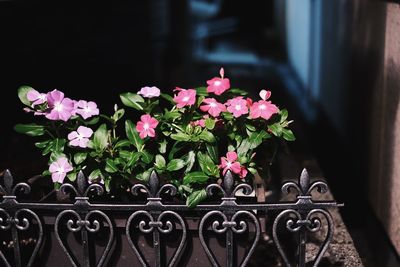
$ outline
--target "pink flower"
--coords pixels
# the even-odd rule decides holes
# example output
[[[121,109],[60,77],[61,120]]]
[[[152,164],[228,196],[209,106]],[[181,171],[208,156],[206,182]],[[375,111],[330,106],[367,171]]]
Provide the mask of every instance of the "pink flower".
[[[237,156],[236,152],[230,151],[231,152],[227,152],[226,157],[221,157],[221,161],[220,168],[223,168],[223,175],[225,175],[227,171],[227,170],[231,170],[234,173],[239,174],[241,171],[241,166],[239,162],[237,162],[237,160],[238,156]]]
[[[51,120],[60,120],[67,121],[72,115],[72,113],[74,109],[74,104],[72,100],[68,98],[64,98],[64,93],[59,91],[55,89],[47,94],[47,98],[48,104],[51,109],[50,113],[48,113],[45,117]]]
[[[146,114],[141,116],[141,121],[137,122],[136,129],[139,133],[140,138],[143,139],[147,137],[147,136],[151,137],[155,137],[155,130],[154,130],[157,126],[159,122],[154,118],[153,118],[148,114]]]
[[[37,91],[33,89],[32,89],[27,92],[27,98],[30,102],[34,102],[32,103],[32,107],[33,107],[37,105],[45,103],[47,100],[46,94],[42,93],[40,93]]]
[[[259,93],[259,95],[261,98],[262,99],[265,101],[270,98],[271,94],[271,92],[263,89],[263,91],[262,89]]]
[[[52,180],[55,184],[57,182],[59,183],[63,183],[63,181],[67,173],[73,170],[73,168],[65,157],[60,157],[62,158],[59,158],[49,166],[49,170],[52,175]]]
[[[239,174],[239,177],[243,179],[247,176],[248,172],[248,170],[244,167],[242,165],[241,170]]]
[[[146,87],[148,86],[141,88],[141,89],[137,94],[144,96],[142,97],[151,98],[160,96],[160,89],[154,86],[150,87]]]
[[[92,129],[89,128],[84,126],[79,126],[77,130],[78,131],[72,131],[72,132],[68,134],[68,140],[70,140],[69,144],[72,146],[78,146],[82,148],[86,148],[89,141],[90,136],[91,137],[93,133]]]
[[[230,88],[230,82],[228,78],[224,78],[224,70],[222,67],[220,70],[220,74],[221,78],[215,77],[212,79],[207,81],[208,86],[207,88],[207,92],[209,93],[213,93],[217,95],[220,95]]]
[[[227,106],[227,110],[231,113],[232,113],[234,117],[239,117],[244,114],[247,114],[248,112],[247,101],[242,98],[244,97],[235,97],[237,98],[229,99],[226,104]]]
[[[254,119],[261,117],[267,120],[274,114],[279,112],[279,110],[277,106],[271,103],[271,101],[267,101],[261,100],[260,101],[253,103],[253,104],[250,109],[250,116],[253,120]]]
[[[193,126],[199,126],[203,128],[205,127],[205,119],[202,119],[194,121],[191,123]]]
[[[84,100],[79,100],[78,104],[77,105],[77,109],[75,109],[76,114],[77,114],[81,115],[83,119],[87,119],[91,117],[99,114],[99,108],[98,110],[97,105],[95,102],[91,101],[88,102]]]
[[[192,89],[190,89],[186,90],[178,87],[174,90],[177,91],[179,91],[178,96],[177,94],[174,98],[175,103],[177,103],[177,107],[180,108],[184,107],[185,106],[190,106],[195,104],[196,98],[196,90]]]
[[[212,98],[206,98],[201,102],[207,104],[205,105],[200,106],[200,110],[201,110],[204,112],[208,112],[211,116],[215,117],[219,116],[221,112],[225,111],[226,109],[225,105],[222,104],[216,101],[216,99]]]

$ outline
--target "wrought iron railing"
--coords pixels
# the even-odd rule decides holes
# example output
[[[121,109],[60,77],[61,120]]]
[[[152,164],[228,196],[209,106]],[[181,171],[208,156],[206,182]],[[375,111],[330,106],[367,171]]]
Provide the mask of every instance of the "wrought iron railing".
[[[109,266],[109,259],[117,234],[114,214],[118,213],[124,220],[124,230],[128,243],[142,266],[182,266],[182,256],[191,252],[185,248],[189,241],[187,217],[196,213],[200,218],[197,228],[201,245],[212,266],[220,266],[207,241],[208,233],[213,232],[217,235],[225,235],[226,266],[246,266],[262,235],[262,218],[271,212],[277,215],[272,218],[272,233],[273,241],[284,263],[288,266],[305,266],[307,237],[308,232],[315,232],[325,229],[325,239],[311,266],[318,266],[332,239],[334,230],[333,219],[328,209],[342,206],[334,201],[314,201],[310,193],[315,189],[322,193],[326,193],[328,189],[326,183],[319,181],[311,183],[307,172],[304,168],[298,182],[287,182],[282,187],[283,193],[288,194],[292,188],[297,191],[297,198],[293,201],[266,203],[239,203],[236,196],[238,191],[249,195],[253,189],[247,184],[234,185],[234,180],[229,170],[220,184],[211,184],[206,187],[207,194],[218,200],[211,203],[203,204],[191,209],[184,204],[176,204],[164,200],[166,195],[173,196],[178,192],[173,184],[160,185],[158,176],[154,171],[151,175],[148,185],[136,184],[131,189],[132,194],[147,194],[145,203],[126,204],[96,203],[89,198],[90,194],[102,195],[105,189],[99,184],[88,184],[82,173],[78,174],[76,188],[71,184],[63,184],[59,190],[63,193],[74,192],[74,203],[45,203],[20,200],[17,195],[30,193],[31,189],[27,183],[19,183],[15,185],[9,170],[4,173],[3,184],[0,188],[3,198],[0,204],[0,238],[7,231],[12,237],[9,247],[14,257],[6,257],[4,251],[0,251],[0,260],[4,266],[38,266],[37,262],[40,257],[40,251],[46,241],[44,237],[44,218],[41,214],[52,213],[55,218],[53,226],[56,239],[70,262],[74,266]],[[235,246],[236,236],[251,231],[252,237],[242,260],[237,260]],[[161,241],[166,234],[173,234],[175,230],[179,239],[174,253],[167,259]],[[278,237],[282,230],[297,234],[296,248],[291,250],[293,255],[289,255],[285,251],[286,244]],[[21,251],[21,234],[29,229],[36,235],[29,255],[24,255],[25,250]],[[152,235],[151,246],[153,257],[146,257],[138,245],[138,235]],[[104,244],[104,251],[97,256],[91,251],[93,241],[99,232],[106,232],[107,240]],[[62,235],[66,230],[79,235],[80,241],[71,249],[68,244],[69,239]],[[80,256],[74,256],[73,250],[80,250]]]

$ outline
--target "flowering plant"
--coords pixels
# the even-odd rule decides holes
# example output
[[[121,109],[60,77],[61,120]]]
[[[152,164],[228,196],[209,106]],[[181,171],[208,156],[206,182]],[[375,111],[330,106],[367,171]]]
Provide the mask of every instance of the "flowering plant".
[[[176,185],[181,195],[186,198],[188,206],[194,206],[206,198],[205,185],[216,180],[229,170],[236,175],[239,181],[250,182],[259,167],[256,160],[257,150],[270,141],[295,140],[294,136],[289,127],[288,114],[285,109],[280,109],[269,100],[272,92],[264,90],[260,91],[258,100],[252,100],[244,90],[231,88],[229,79],[224,77],[224,70],[220,69],[220,76],[207,81],[208,86],[191,89],[176,88],[173,96],[163,93],[156,87],[145,87],[136,93],[127,92],[120,95],[121,101],[126,107],[134,109],[144,114],[135,119],[135,113],[130,115],[116,105],[111,116],[100,114],[96,102],[81,100],[77,101],[66,97],[61,91],[56,90],[43,94],[28,86],[19,87],[18,96],[25,106],[25,111],[32,113],[39,119],[41,123],[18,124],[14,127],[17,132],[41,138],[35,144],[49,160],[49,168],[42,173],[51,176],[56,188],[67,180],[74,181],[78,172],[82,170],[87,174],[90,181],[103,183],[107,191],[126,188],[136,180],[147,181],[153,169],[168,181]]]

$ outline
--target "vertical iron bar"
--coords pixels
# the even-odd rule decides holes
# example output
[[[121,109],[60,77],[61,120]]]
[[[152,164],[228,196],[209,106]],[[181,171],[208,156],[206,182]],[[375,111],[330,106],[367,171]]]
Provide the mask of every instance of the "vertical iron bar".
[[[14,223],[11,228],[13,242],[14,252],[15,266],[17,267],[21,267],[22,265],[21,261],[21,257],[19,243],[19,238],[18,231]]]
[[[228,228],[226,234],[226,238],[227,256],[227,267],[233,267],[234,256],[233,249],[233,233],[231,229],[232,228]]]
[[[160,263],[161,260],[160,241],[159,231],[158,231],[157,227],[154,227],[153,232],[153,242],[155,254],[155,265],[153,266],[157,267],[161,266]]]
[[[299,231],[299,242],[298,261],[298,266],[300,267],[304,267],[305,265],[306,244],[306,231],[305,227],[301,227],[301,228]]]
[[[88,236],[87,230],[86,227],[82,226],[81,232],[81,236],[83,244],[83,266],[86,267],[90,267],[89,251]]]

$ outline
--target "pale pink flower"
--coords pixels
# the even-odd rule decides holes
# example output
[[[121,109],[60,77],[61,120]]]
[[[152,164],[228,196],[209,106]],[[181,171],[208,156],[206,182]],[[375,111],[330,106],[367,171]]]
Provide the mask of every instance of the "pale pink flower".
[[[159,122],[154,118],[149,115],[150,114],[146,114],[141,116],[141,121],[137,122],[136,127],[136,129],[139,133],[140,138],[143,139],[147,137],[147,136],[151,137],[155,137],[155,130],[154,130],[157,126]]]
[[[236,152],[232,151],[228,152],[227,151],[226,157],[221,157],[220,159],[221,161],[220,168],[223,168],[223,175],[225,175],[227,171],[227,170],[231,170],[234,173],[239,174],[241,171],[241,166],[239,162],[237,162],[238,157]]]
[[[60,120],[67,121],[72,115],[72,113],[74,109],[74,104],[72,100],[68,98],[64,98],[64,93],[59,91],[55,89],[47,94],[47,100],[48,104],[51,109],[50,113],[48,113],[45,117],[51,120]]]
[[[211,116],[215,117],[219,116],[221,112],[226,111],[226,109],[225,105],[221,104],[222,103],[217,102],[217,100],[213,98],[206,98],[201,102],[206,104],[201,106],[200,105],[200,110],[202,110],[204,112],[208,112]]]
[[[277,106],[271,103],[271,101],[267,101],[261,100],[260,101],[253,103],[253,104],[250,109],[250,118],[255,119],[261,117],[267,120],[274,114],[279,112],[279,110]]]
[[[146,87],[148,86],[141,88],[141,89],[137,94],[144,96],[142,97],[151,98],[160,96],[160,89],[154,86],[150,87]]]
[[[68,140],[70,140],[69,144],[72,146],[78,146],[82,148],[86,148],[89,141],[89,139],[92,135],[93,134],[93,130],[87,127],[83,126],[79,126],[77,130],[78,131],[72,131],[72,132],[68,134]]]
[[[241,97],[235,97],[237,98],[229,99],[226,104],[227,106],[227,110],[231,113],[232,113],[234,117],[240,117],[240,116],[248,113],[247,101]]]
[[[182,108],[185,106],[190,106],[195,104],[196,98],[196,90],[192,89],[183,89],[178,87],[174,90],[177,91],[179,91],[178,95],[175,95],[174,100],[177,105],[178,108]]]
[[[60,183],[63,183],[63,181],[67,173],[73,170],[73,168],[65,157],[60,157],[49,166],[49,170],[52,175],[52,180],[55,184],[56,182]]]
[[[99,115],[99,108],[98,110],[97,105],[95,102],[91,101],[88,102],[84,100],[79,100],[78,105],[77,103],[77,108],[75,109],[75,113],[81,115],[83,119],[87,119],[93,116],[98,115]]]
[[[220,74],[221,78],[217,77],[215,77],[212,79],[207,81],[208,86],[207,88],[207,92],[209,93],[213,93],[217,95],[220,95],[230,88],[230,82],[228,78],[224,78],[224,70],[222,67],[220,70]]]
[[[32,102],[32,107],[36,106],[37,105],[45,103],[47,101],[47,97],[45,93],[40,93],[34,89],[32,89],[28,91],[26,96],[29,101]]]
[[[261,99],[265,101],[270,98],[271,94],[271,91],[268,91],[263,89],[263,91],[262,89],[259,93],[259,97],[260,95]]]

